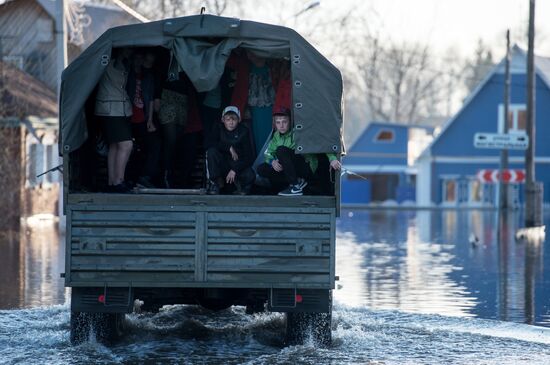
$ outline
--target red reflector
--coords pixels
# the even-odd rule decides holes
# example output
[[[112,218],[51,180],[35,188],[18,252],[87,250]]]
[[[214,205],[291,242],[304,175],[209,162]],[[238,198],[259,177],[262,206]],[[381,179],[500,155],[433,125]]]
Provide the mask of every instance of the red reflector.
[[[98,302],[103,303],[105,303],[105,295],[102,294],[98,296]]]
[[[297,303],[301,303],[303,300],[302,296],[298,294],[296,294],[295,299],[295,300]]]

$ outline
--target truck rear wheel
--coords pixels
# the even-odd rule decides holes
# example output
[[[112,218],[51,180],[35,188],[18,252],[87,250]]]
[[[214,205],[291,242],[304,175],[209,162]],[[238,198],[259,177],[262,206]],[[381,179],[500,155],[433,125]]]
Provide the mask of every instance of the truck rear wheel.
[[[98,313],[76,312],[71,312],[70,325],[70,339],[72,344],[75,345],[82,343],[89,340],[91,336],[94,336],[98,342],[105,344],[110,344],[119,339],[122,334],[125,316],[125,313]]]
[[[316,346],[327,347],[331,345],[332,341],[331,325],[332,313],[303,313],[301,312],[295,313],[290,312],[286,314],[286,330],[285,343],[288,345],[303,345],[310,337]]]

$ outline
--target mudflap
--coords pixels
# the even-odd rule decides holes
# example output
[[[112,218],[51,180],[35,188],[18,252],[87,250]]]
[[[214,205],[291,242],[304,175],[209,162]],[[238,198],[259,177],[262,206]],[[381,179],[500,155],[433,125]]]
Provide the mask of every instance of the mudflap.
[[[327,313],[331,311],[332,307],[332,291],[327,289],[280,289],[272,288],[269,293],[268,310],[274,312],[297,312],[318,313],[322,312]]]
[[[271,289],[269,298],[268,309],[272,311],[286,312],[286,322],[285,345],[302,345],[311,340],[316,346],[327,347],[332,344],[332,331],[331,327],[332,315],[332,291],[320,289]]]
[[[332,313],[303,313],[291,312],[286,314],[286,320],[285,343],[287,346],[302,345],[311,341],[312,341],[314,345],[322,347],[329,347],[332,343],[332,334],[331,325]]]
[[[106,345],[110,345],[119,340],[123,333],[125,314],[121,313],[98,313],[76,312],[71,312],[70,325],[70,338],[71,344],[76,345],[80,344],[89,340],[93,337],[99,342]]]
[[[118,340],[123,333],[125,314],[133,311],[133,293],[131,288],[105,288],[83,288],[73,287],[71,293],[70,339],[72,344],[76,345],[89,340],[92,336],[99,342],[108,345],[112,344]]]
[[[132,313],[134,304],[134,295],[132,287],[106,287],[100,288],[85,288],[73,287],[71,291],[71,311],[76,312],[101,313]]]

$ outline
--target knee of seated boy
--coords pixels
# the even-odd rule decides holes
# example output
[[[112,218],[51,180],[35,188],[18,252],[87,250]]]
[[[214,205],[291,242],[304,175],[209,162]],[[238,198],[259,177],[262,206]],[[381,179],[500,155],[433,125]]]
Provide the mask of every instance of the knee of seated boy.
[[[278,146],[276,150],[276,154],[280,155],[281,154],[292,152],[294,152],[293,149],[290,148],[285,146]]]

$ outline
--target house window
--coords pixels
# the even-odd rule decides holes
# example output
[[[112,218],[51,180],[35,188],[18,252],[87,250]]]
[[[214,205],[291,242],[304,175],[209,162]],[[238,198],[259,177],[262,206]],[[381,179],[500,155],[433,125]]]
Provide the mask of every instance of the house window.
[[[45,146],[45,171],[55,168],[59,165],[59,160],[58,153],[57,144],[49,144]],[[55,183],[59,182],[59,171],[52,171],[44,175],[44,181],[50,183]]]
[[[37,177],[43,171],[44,167],[44,149],[42,144],[34,142],[35,143],[27,143],[27,157],[28,161],[27,166],[27,187],[33,187],[39,185],[43,180],[43,176]]]
[[[59,165],[60,161],[58,154],[57,144],[42,144],[38,142],[33,138],[28,139],[33,141],[27,142],[27,170],[26,187],[33,187],[38,186],[41,184],[46,184],[46,185],[60,182],[59,171],[52,171],[37,178],[37,176]]]
[[[482,184],[483,193],[482,194],[482,200],[484,204],[489,205],[494,205],[496,200],[495,197],[497,190],[495,187],[499,185],[496,184]]]
[[[483,192],[482,185],[480,181],[476,179],[473,179],[469,181],[469,188],[468,201],[472,203],[481,203],[483,199]]]
[[[525,133],[526,129],[526,123],[527,119],[526,110],[526,104],[511,104],[509,106],[507,122],[508,124],[508,131],[511,133]],[[504,105],[500,103],[499,108],[499,112],[498,129],[499,133],[504,133]]]
[[[28,146],[27,153],[28,158],[27,167],[27,181],[28,185],[33,186],[37,184],[37,181],[36,174],[34,173],[37,169],[36,164],[37,162],[35,157],[37,148],[37,144],[31,144]]]
[[[445,179],[443,180],[442,201],[444,203],[456,203],[457,201],[458,185],[456,180],[454,179]]]
[[[40,42],[53,42],[54,23],[52,19],[46,18],[40,18],[36,20],[35,26],[37,30],[36,36],[36,40]]]
[[[466,179],[462,178],[458,180],[457,181],[458,189],[458,193],[457,200],[459,204],[467,204],[469,201],[469,181]]]
[[[511,206],[515,208],[520,208],[521,207],[520,194],[520,184],[509,184],[508,187],[509,196],[508,197],[508,201],[510,205]]]
[[[13,65],[18,68],[18,69],[23,70],[24,66],[24,60],[22,56],[12,55],[8,56],[3,56],[2,59],[5,63]]]
[[[392,130],[387,129],[383,129],[379,131],[378,132],[374,139],[374,142],[381,142],[385,143],[394,141],[394,131]]]

